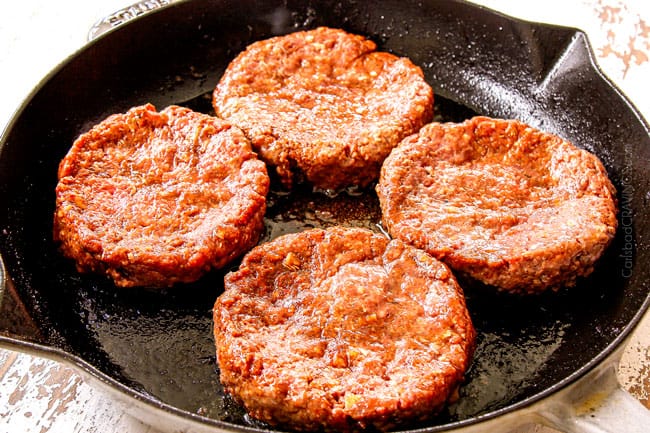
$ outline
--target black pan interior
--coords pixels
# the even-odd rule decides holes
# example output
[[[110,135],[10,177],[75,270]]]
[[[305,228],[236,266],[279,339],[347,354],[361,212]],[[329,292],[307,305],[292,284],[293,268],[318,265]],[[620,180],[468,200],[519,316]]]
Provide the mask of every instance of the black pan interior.
[[[427,427],[434,430],[473,421],[478,415],[501,413],[550,392],[596,363],[628,332],[647,305],[650,271],[648,219],[650,142],[647,126],[625,99],[594,68],[585,35],[576,30],[520,22],[460,1],[234,1],[187,1],[143,17],[93,42],[51,74],[28,100],[3,137],[0,158],[0,249],[11,283],[0,301],[0,330],[19,331],[23,337],[63,351],[88,363],[100,374],[126,386],[131,392],[216,424],[223,422],[258,427],[221,391],[211,335],[211,307],[222,288],[223,271],[212,273],[196,283],[163,291],[117,289],[102,278],[75,273],[74,266],[59,255],[50,237],[57,166],[76,136],[109,114],[151,101],[160,109],[172,103],[211,113],[210,93],[229,61],[251,41],[323,24],[372,37],[381,49],[410,57],[424,72],[436,95],[436,121],[460,121],[475,114],[518,119],[559,135],[601,156],[617,189],[620,208],[618,236],[593,275],[574,288],[529,298],[500,295],[470,283],[465,284],[469,307],[479,334],[477,355],[457,402],[428,424],[404,427]],[[339,223],[380,230],[377,200],[372,189],[346,191],[335,194],[303,188],[289,194],[276,186],[270,195],[265,240],[286,232]]]

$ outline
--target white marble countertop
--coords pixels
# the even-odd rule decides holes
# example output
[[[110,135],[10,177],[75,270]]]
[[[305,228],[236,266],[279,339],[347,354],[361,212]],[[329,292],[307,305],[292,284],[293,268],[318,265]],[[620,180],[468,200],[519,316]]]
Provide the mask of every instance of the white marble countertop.
[[[108,397],[85,383],[74,370],[56,362],[0,348],[0,433],[13,432],[69,433],[73,432],[130,433],[156,433],[153,429],[126,415]],[[15,2],[3,2],[0,8],[0,96],[0,128],[4,128],[13,113],[34,87],[51,69],[84,44],[89,28],[100,18],[134,2],[134,0],[22,0]],[[650,3],[645,0],[547,0],[540,2],[501,0],[477,0],[476,2],[520,18],[576,27],[587,32],[601,68],[634,103],[646,119],[650,119],[650,87],[647,82],[650,75]],[[619,380],[625,389],[650,408],[650,317],[646,316],[628,345],[619,368]],[[530,426],[520,431],[525,433],[555,431],[543,426]]]

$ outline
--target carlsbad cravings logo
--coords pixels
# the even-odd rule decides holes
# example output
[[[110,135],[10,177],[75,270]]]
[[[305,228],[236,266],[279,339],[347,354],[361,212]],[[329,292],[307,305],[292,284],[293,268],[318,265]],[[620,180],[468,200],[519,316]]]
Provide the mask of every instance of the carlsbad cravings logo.
[[[631,277],[634,264],[634,252],[635,244],[633,222],[633,211],[632,204],[634,189],[632,185],[628,174],[624,172],[622,180],[623,181],[620,193],[619,202],[621,231],[623,239],[623,244],[619,255],[622,260],[622,277],[627,278]]]

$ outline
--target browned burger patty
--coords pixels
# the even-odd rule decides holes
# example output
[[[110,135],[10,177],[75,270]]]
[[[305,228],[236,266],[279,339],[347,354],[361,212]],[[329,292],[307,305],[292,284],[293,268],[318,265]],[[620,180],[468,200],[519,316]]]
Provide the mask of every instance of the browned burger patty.
[[[382,161],[396,144],[433,118],[433,91],[424,80],[422,70],[406,59],[384,52],[377,52],[375,43],[360,36],[329,28],[298,32],[253,43],[230,64],[214,92],[213,103],[217,114],[242,128],[263,160],[273,166],[286,187],[305,179],[318,188],[337,189],[351,185],[364,186],[377,179]]]
[[[485,283],[507,291],[532,293],[575,283],[576,278],[588,275],[614,236],[617,227],[615,191],[602,164],[596,156],[554,135],[542,132],[517,121],[477,117],[460,124],[430,124],[402,142],[385,161],[377,188],[385,226],[391,235],[426,251],[455,269]]]
[[[405,420],[420,420],[434,415],[448,400],[463,378],[473,352],[475,335],[461,289],[447,267],[423,251],[363,229],[334,227],[326,230],[318,229],[283,236],[255,248],[246,255],[239,270],[225,276],[225,291],[217,300],[214,310],[214,328],[221,379],[228,392],[244,405],[252,416],[273,424],[300,430],[348,431],[367,427],[387,429]]]
[[[177,282],[192,282],[211,268],[221,267],[256,244],[262,227],[269,181],[265,165],[257,159],[242,131],[224,121],[179,107],[171,106],[158,113],[152,105],[144,105],[109,117],[78,138],[59,166],[54,223],[54,238],[59,241],[63,253],[76,261],[78,270],[105,273],[119,286],[169,286]]]

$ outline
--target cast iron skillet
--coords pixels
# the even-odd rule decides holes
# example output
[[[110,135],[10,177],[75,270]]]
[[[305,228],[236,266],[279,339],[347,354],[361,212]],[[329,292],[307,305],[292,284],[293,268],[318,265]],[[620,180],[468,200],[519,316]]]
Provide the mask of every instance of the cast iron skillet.
[[[172,431],[254,430],[269,428],[248,419],[220,388],[211,334],[211,307],[222,288],[223,272],[214,272],[194,284],[164,290],[118,289],[101,277],[77,274],[72,264],[58,253],[51,236],[57,165],[77,135],[108,115],[150,101],[160,109],[172,103],[211,113],[209,95],[229,61],[251,41],[324,24],[372,37],[381,49],[410,57],[424,72],[436,95],[436,121],[460,121],[475,114],[518,119],[563,137],[601,157],[617,190],[620,207],[618,236],[593,274],[573,289],[527,298],[499,295],[469,282],[465,285],[469,308],[479,333],[477,356],[457,401],[429,423],[403,426],[407,429],[475,431],[496,422],[503,427],[525,420],[533,408],[555,426],[564,415],[548,414],[549,400],[575,401],[575,387],[608,366],[648,306],[650,219],[650,139],[647,125],[622,94],[603,77],[594,63],[585,35],[578,30],[522,22],[461,1],[220,1],[182,1],[130,22],[93,41],[50,74],[29,97],[3,134],[0,151],[0,249],[7,277],[0,296],[0,344],[64,360],[122,401],[134,406],[137,416]],[[264,241],[286,232],[338,223],[380,229],[376,195],[370,190],[333,193],[304,188],[289,194],[275,186],[270,196]]]

